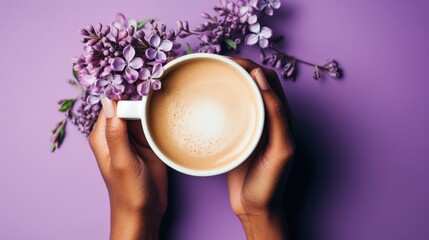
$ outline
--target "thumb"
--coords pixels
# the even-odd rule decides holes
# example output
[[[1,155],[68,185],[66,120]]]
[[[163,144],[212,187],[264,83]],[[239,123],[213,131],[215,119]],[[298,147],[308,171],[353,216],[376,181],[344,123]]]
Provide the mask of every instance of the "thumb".
[[[111,160],[111,166],[116,169],[118,168],[122,169],[131,166],[134,158],[134,153],[132,152],[128,137],[126,120],[120,119],[116,116],[116,103],[105,97],[101,100],[106,118],[105,135],[107,144],[109,149]]]

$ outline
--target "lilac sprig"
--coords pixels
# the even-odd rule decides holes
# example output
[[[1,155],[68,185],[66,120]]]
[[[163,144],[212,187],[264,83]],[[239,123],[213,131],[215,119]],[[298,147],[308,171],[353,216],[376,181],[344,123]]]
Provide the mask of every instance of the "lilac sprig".
[[[342,71],[335,60],[330,59],[323,65],[314,64],[289,55],[284,52],[277,49],[276,46],[283,38],[282,36],[274,36],[272,29],[265,25],[266,19],[273,16],[275,11],[280,8],[281,4],[280,0],[221,0],[219,5],[214,8],[214,14],[203,12],[201,15],[205,22],[197,25],[191,32],[189,25],[186,21],[179,21],[178,26],[181,38],[186,38],[196,36],[200,40],[196,49],[197,52],[204,52],[222,54],[228,55],[231,51],[238,51],[243,44],[251,46],[256,44],[260,50],[261,56],[260,60],[263,64],[267,64],[279,70],[281,76],[286,79],[295,79],[297,71],[298,64],[302,64],[312,66],[314,70],[313,76],[317,81],[321,76],[320,72],[324,72],[334,78],[342,78]]]
[[[53,152],[60,147],[65,137],[65,131],[66,125],[68,121],[74,119],[75,117],[72,111],[73,107],[75,104],[78,97],[71,99],[63,99],[57,102],[59,106],[58,111],[64,113],[64,119],[56,124],[54,128],[50,133],[51,151],[52,152]],[[82,90],[81,89],[77,83],[77,82],[73,80],[68,80],[69,84],[70,84],[78,89]]]
[[[122,14],[118,14],[115,21],[110,25],[91,25],[81,30],[83,49],[82,54],[72,59],[73,65],[73,75],[77,81],[68,81],[81,92],[77,98],[61,100],[59,111],[65,114],[65,118],[57,124],[51,132],[51,152],[60,147],[65,137],[65,128],[68,121],[77,127],[84,135],[89,135],[101,110],[101,98],[105,97],[117,100],[126,98],[137,100],[148,94],[151,90],[159,90],[162,86],[160,79],[163,73],[163,66],[178,55],[181,44],[176,40],[194,37],[198,38],[198,44],[193,47],[187,42],[187,53],[197,52],[221,54],[227,55],[231,53],[238,52],[243,45],[255,46],[259,49],[261,62],[279,70],[281,76],[286,79],[296,79],[298,64],[313,66],[313,76],[316,80],[321,78],[321,71],[334,78],[342,78],[342,71],[335,60],[329,58],[324,65],[319,65],[308,62],[287,54],[277,48],[278,43],[282,40],[283,36],[276,36],[266,22],[281,5],[280,0],[220,0],[219,4],[213,8],[214,13],[201,13],[204,22],[191,28],[187,21],[177,21],[177,30],[167,30],[166,25],[157,23],[154,19],[146,19],[139,21],[128,19]]]

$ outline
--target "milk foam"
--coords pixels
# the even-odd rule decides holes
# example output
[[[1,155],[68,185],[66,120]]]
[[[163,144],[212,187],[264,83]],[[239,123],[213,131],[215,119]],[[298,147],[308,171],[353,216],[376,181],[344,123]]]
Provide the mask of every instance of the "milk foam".
[[[257,124],[257,104],[251,93],[250,88],[243,77],[234,69],[224,63],[214,64],[211,60],[203,61],[199,60],[198,62],[180,67],[177,71],[171,73],[161,80],[164,87],[159,91],[154,92],[149,105],[150,110],[149,123],[152,136],[159,147],[170,159],[183,166],[195,169],[211,169],[223,166],[236,159],[246,148]]]

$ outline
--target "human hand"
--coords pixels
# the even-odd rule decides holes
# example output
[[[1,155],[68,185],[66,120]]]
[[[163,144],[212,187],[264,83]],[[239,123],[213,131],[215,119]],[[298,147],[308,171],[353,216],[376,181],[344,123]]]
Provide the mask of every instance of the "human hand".
[[[139,121],[126,121],[116,117],[116,103],[106,98],[102,98],[103,107],[95,126],[89,137],[89,142],[108,190],[111,210],[111,226],[110,239],[157,239],[161,220],[167,206],[167,169],[164,163],[160,161],[148,145],[145,138]]]
[[[258,84],[264,101],[266,116],[266,123],[263,136],[258,146],[250,157],[242,164],[228,173],[228,184],[231,206],[235,214],[238,216],[242,223],[248,239],[287,239],[287,232],[282,203],[282,197],[288,171],[292,159],[294,154],[294,142],[289,129],[288,118],[285,111],[289,109],[287,102],[282,90],[277,94],[273,91],[274,85],[278,91],[280,84],[277,75],[274,71],[264,68],[248,60],[240,59],[233,59],[248,71]]]

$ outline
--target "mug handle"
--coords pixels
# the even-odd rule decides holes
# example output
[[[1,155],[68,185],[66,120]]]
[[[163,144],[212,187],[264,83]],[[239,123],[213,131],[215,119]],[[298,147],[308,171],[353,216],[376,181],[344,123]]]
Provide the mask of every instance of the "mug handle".
[[[143,110],[141,101],[123,100],[117,102],[117,117],[120,118],[131,120],[138,120],[142,118],[142,110]]]

